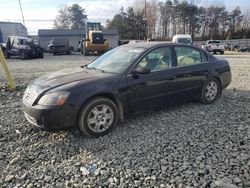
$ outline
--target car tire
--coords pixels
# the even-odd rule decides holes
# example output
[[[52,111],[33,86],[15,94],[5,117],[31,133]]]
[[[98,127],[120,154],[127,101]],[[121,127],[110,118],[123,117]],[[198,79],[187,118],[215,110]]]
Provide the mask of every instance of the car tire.
[[[20,53],[20,58],[23,60],[27,59],[27,55],[24,50],[21,50]]]
[[[44,58],[44,53],[42,51],[39,55],[39,58]]]
[[[215,78],[210,78],[212,79],[207,80],[204,85],[202,89],[201,97],[200,98],[200,102],[204,103],[205,104],[209,104],[213,103],[220,97],[221,93],[222,89],[221,91],[221,86],[219,80]]]
[[[92,99],[83,106],[79,114],[78,121],[78,127],[81,132],[86,136],[91,137],[97,137],[102,136],[106,134],[112,130],[117,124],[118,120],[118,110],[116,104],[111,100],[107,98],[99,97]]]
[[[216,54],[218,52],[214,51],[213,54]]]
[[[220,55],[224,54],[224,51],[223,51],[219,53],[222,54]]]
[[[84,48],[83,51],[84,56],[89,56],[89,50],[86,48]]]
[[[8,54],[7,50],[3,50],[4,57],[7,59],[9,58],[9,54]]]

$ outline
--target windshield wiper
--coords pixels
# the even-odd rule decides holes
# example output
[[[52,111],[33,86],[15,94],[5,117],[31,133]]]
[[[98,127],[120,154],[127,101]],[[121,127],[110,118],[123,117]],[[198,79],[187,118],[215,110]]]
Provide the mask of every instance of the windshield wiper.
[[[89,64],[85,64],[80,66],[82,68],[87,68],[87,65]]]
[[[95,67],[88,67],[88,64],[85,64],[81,66],[81,68],[90,69],[92,69],[100,71],[104,73],[105,71],[101,69],[99,69]]]
[[[106,72],[104,70],[96,68],[93,69],[103,72],[102,73]]]

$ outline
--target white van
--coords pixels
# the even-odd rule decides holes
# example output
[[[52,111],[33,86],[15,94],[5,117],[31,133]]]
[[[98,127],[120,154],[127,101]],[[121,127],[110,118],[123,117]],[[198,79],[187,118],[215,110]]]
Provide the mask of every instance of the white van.
[[[191,35],[185,34],[177,34],[179,35],[174,35],[172,41],[174,43],[181,43],[185,44],[192,45],[193,42],[192,39]]]

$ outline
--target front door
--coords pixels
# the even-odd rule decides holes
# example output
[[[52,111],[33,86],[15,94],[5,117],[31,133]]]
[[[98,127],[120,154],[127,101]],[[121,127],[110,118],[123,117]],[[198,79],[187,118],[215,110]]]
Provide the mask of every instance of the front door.
[[[170,103],[175,99],[173,99],[175,91],[175,75],[173,71],[173,64],[172,47],[161,47],[151,51],[144,56],[139,62],[130,72],[127,77],[128,83],[128,93],[129,109],[133,109],[133,110],[146,107],[162,105],[164,103]],[[151,72],[147,74],[134,74],[131,72],[139,68],[145,68],[150,69]]]
[[[18,39],[13,38],[15,39],[12,41],[11,53],[15,55],[18,55],[19,53],[20,44],[18,40]]]

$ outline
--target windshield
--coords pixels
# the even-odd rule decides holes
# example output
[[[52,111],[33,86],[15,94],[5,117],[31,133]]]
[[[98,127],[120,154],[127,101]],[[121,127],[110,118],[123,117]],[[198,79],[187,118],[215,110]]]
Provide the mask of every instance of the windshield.
[[[108,73],[124,73],[125,71],[134,61],[145,49],[143,48],[135,47],[137,48],[132,48],[128,46],[122,46],[124,47],[119,47],[112,50],[106,53],[87,66],[87,68],[89,68],[101,70]]]
[[[179,38],[176,40],[180,43],[184,43],[187,44],[185,43],[191,44],[191,42],[192,44],[191,39],[187,38]]]

